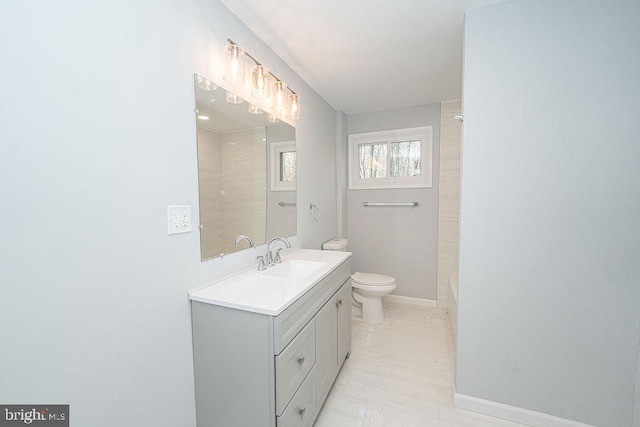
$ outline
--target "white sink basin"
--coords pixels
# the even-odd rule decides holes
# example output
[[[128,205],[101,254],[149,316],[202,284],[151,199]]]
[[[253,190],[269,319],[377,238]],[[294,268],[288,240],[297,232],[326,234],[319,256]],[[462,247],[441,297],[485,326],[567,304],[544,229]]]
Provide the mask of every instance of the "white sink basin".
[[[252,312],[277,316],[334,269],[352,255],[348,252],[299,249],[283,256],[283,262],[263,271],[258,271],[254,264],[247,269],[195,290],[190,293],[191,300],[243,310]]]
[[[294,259],[292,260],[287,260],[262,272],[262,275],[290,279],[294,279],[298,280],[306,278],[327,264],[324,262],[320,262]]]

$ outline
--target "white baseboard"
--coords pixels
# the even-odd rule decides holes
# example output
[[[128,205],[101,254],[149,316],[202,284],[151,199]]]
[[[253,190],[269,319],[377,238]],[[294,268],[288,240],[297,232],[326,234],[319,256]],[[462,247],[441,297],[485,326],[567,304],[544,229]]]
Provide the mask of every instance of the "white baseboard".
[[[409,304],[427,307],[436,307],[436,301],[434,300],[403,296],[395,295],[385,295],[381,299],[391,302]]]
[[[535,427],[594,427],[594,426],[558,417],[543,413],[504,404],[457,393],[454,387],[454,395],[453,400],[455,408],[456,407],[507,420]]]

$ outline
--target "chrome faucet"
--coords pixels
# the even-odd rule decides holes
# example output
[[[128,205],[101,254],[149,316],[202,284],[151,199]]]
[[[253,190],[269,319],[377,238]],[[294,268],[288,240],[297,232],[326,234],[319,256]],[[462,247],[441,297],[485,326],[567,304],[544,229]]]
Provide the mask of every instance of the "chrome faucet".
[[[287,248],[291,248],[291,245],[289,241],[286,237],[276,237],[270,241],[267,246],[266,261],[267,266],[273,266],[274,264],[274,259],[271,248],[273,244],[279,241],[286,245]]]
[[[236,237],[235,241],[235,245],[238,246],[239,242],[243,240],[246,240],[251,248],[254,248],[255,246],[253,240],[249,237],[245,235],[240,235]]]

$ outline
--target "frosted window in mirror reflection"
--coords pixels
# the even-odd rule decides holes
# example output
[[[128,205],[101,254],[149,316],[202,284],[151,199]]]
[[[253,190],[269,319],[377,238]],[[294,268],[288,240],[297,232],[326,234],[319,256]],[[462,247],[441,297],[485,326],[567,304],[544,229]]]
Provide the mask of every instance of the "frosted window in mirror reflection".
[[[295,141],[283,141],[271,143],[271,168],[272,172],[271,176],[271,191],[291,191],[296,189],[296,171],[297,165]]]
[[[280,181],[287,182],[296,182],[296,151],[285,151],[280,153]]]

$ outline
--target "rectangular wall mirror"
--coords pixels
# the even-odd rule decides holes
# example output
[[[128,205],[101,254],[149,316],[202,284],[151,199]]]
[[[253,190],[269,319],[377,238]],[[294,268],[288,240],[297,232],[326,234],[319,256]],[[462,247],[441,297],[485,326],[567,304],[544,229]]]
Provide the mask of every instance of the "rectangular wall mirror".
[[[283,122],[269,122],[266,113],[257,114],[248,112],[252,105],[245,100],[239,103],[240,98],[228,91],[221,85],[196,74],[195,79],[200,218],[201,255],[202,261],[249,248],[248,242],[244,239],[236,245],[236,238],[241,235],[248,236],[257,246],[277,236],[291,236],[296,234],[297,224],[296,191],[296,174],[297,170],[295,136],[295,128]]]

